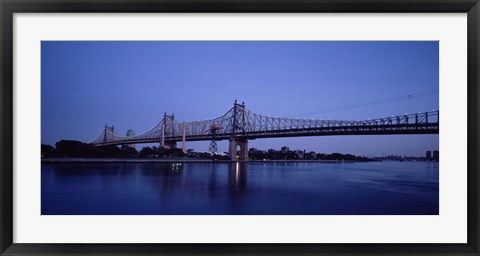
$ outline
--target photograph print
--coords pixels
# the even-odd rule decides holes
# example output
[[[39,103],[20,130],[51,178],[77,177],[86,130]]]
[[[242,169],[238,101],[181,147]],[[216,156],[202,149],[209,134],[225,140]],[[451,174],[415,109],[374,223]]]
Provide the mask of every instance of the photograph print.
[[[439,41],[41,41],[41,215],[439,215]]]

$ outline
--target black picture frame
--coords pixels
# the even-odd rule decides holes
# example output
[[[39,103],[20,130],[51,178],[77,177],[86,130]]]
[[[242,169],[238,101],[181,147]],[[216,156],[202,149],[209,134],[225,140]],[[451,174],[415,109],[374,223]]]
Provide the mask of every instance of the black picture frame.
[[[0,136],[1,191],[0,230],[0,255],[178,255],[372,255],[480,255],[479,221],[480,217],[479,198],[479,140],[478,136],[479,114],[479,17],[480,5],[478,0],[338,0],[223,0],[144,0],[140,1],[130,0],[0,0],[1,22],[1,58],[0,117],[1,121]],[[273,12],[282,13],[343,12],[391,13],[412,12],[459,12],[468,14],[468,164],[468,243],[464,244],[23,244],[13,243],[13,146],[13,61],[13,13],[46,13],[108,13],[117,12],[121,13],[166,12],[199,13],[203,12],[216,13],[220,12],[229,13],[252,13]]]

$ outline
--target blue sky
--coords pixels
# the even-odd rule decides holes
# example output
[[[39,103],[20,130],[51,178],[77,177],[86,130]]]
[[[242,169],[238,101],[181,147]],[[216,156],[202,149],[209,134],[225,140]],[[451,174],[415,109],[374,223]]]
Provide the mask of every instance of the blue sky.
[[[289,41],[57,41],[43,41],[41,47],[42,89],[41,97],[42,143],[54,145],[60,139],[72,139],[89,142],[100,134],[105,124],[114,125],[117,132],[123,135],[131,128],[137,133],[148,130],[160,121],[164,112],[173,113],[178,121],[187,121],[209,119],[224,114],[232,105],[234,100],[244,101],[248,109],[260,114],[275,116],[328,119],[364,119],[410,113],[438,110],[439,69],[438,42],[421,42]],[[385,153],[404,155],[424,155],[426,150],[438,150],[438,135],[386,135],[380,136],[345,136],[263,139],[250,141],[250,146],[261,149],[278,148],[285,145],[291,148],[327,153],[337,152],[371,156]],[[208,151],[208,142],[191,142],[186,145],[198,151]],[[219,149],[224,152],[227,148],[227,142],[219,142]]]

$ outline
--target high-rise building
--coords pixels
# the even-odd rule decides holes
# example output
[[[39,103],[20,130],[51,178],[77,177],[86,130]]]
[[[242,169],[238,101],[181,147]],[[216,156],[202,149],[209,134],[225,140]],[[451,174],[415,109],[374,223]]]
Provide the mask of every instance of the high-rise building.
[[[431,161],[432,159],[432,152],[430,151],[426,151],[426,159],[427,161]]]
[[[126,134],[126,137],[130,137],[135,136],[135,133],[133,129],[129,129]],[[135,148],[135,144],[126,144],[128,145],[124,145],[132,148]]]
[[[434,150],[433,153],[433,160],[437,162],[439,161],[439,151],[438,150]]]
[[[289,147],[285,146],[281,147],[281,152],[283,153],[287,153],[289,151]]]

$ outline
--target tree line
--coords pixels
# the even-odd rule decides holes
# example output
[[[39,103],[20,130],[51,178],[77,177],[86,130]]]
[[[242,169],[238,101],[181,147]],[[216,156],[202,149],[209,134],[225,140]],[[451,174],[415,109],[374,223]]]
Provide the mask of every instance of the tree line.
[[[187,155],[181,149],[175,148],[168,148],[152,146],[153,147],[144,147],[139,151],[132,147],[126,145],[118,146],[113,145],[96,147],[94,145],[73,140],[61,140],[53,146],[44,144],[41,145],[41,151],[42,157],[66,157],[89,158],[179,158],[184,157],[204,159],[213,159],[209,152],[194,152],[190,149]],[[349,154],[331,153],[333,154],[322,154],[313,152],[291,151],[281,151],[270,149],[266,151],[258,150],[254,148],[250,148],[248,153],[250,160],[335,160],[360,161],[370,161],[367,157],[356,156]],[[218,160],[229,160],[229,156],[225,155],[215,155],[214,158]]]
[[[350,161],[365,162],[370,160],[367,157],[357,156],[349,154],[345,154],[337,153],[328,154],[316,153],[312,151],[310,152],[294,151],[290,150],[286,151],[281,151],[270,149],[266,151],[260,150],[254,148],[250,148],[248,153],[249,159],[254,160],[343,160]]]
[[[181,149],[174,148],[170,149],[159,147],[144,147],[139,151],[132,147],[126,145],[118,146],[113,145],[96,147],[94,145],[73,140],[61,140],[55,144],[55,147],[44,144],[41,145],[41,151],[42,157],[71,157],[94,158],[110,157],[119,158],[140,157],[138,158],[157,157],[163,158],[168,157],[184,157],[185,155]]]

